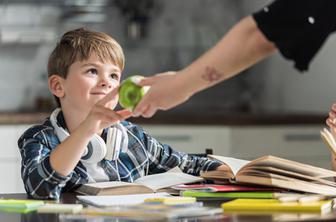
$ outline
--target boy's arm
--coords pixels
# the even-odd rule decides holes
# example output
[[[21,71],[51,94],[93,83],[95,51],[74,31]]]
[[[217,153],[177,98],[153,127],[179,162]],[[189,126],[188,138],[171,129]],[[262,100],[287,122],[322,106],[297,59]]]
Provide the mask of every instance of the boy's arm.
[[[29,129],[19,138],[18,143],[19,148],[22,159],[21,164],[21,175],[26,192],[31,197],[39,199],[58,199],[62,189],[70,178],[70,176],[65,177],[58,173],[51,167],[49,159],[50,153],[51,151],[58,142],[57,138],[53,134],[53,128],[45,125],[41,125],[39,126],[35,126]]]
[[[131,116],[131,112],[127,110],[114,111],[113,109],[109,108],[109,102],[116,96],[118,92],[118,88],[116,88],[107,95],[94,106],[85,120],[73,131],[69,137],[56,147],[56,149],[51,152],[50,157],[50,163],[53,169],[63,176],[66,176],[70,174],[78,163],[82,156],[90,140],[95,133],[99,133],[101,131],[105,128],[117,122],[125,119]]]

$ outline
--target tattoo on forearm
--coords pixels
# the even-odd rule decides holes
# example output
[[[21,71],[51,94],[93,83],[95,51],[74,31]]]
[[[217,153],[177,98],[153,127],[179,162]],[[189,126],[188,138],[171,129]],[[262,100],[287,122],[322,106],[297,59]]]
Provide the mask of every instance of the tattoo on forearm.
[[[213,82],[218,81],[223,75],[222,73],[218,72],[215,68],[207,66],[205,69],[205,73],[201,76],[202,78],[203,79],[210,82],[210,83]]]

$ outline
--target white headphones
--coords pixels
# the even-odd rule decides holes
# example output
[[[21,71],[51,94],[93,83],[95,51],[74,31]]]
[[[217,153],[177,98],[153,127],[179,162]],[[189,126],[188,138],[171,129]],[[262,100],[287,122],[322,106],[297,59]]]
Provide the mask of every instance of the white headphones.
[[[118,157],[120,152],[127,152],[128,142],[128,138],[127,131],[125,127],[119,123],[112,125],[114,126],[108,129],[106,143],[98,134],[94,134],[87,146],[87,148],[83,154],[81,161],[88,163],[97,163],[104,159],[111,160],[116,160]],[[50,121],[59,140],[62,142],[69,136],[69,132],[65,129],[58,123],[57,118],[58,115],[61,110],[60,108],[56,108],[52,113],[50,117]]]

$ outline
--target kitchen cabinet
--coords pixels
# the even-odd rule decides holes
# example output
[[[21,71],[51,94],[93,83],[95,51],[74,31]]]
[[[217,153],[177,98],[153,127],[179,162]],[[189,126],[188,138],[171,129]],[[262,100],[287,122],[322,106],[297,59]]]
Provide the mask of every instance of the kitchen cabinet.
[[[19,151],[17,144],[18,139],[21,135],[30,125],[0,125],[0,139],[2,143],[0,150],[0,176],[2,182],[0,184],[0,193],[24,192],[24,187],[21,178],[20,167],[21,169],[21,159]]]
[[[249,159],[253,159],[265,155],[274,155],[301,162],[326,168],[331,168],[330,159],[330,153],[328,147],[323,142],[319,133],[323,126],[321,125],[306,125],[302,126],[294,125],[285,125],[283,126],[239,126],[231,127],[231,143],[230,154],[234,157]]]
[[[230,150],[231,145],[230,136],[230,127],[222,126],[216,126],[208,125],[210,126],[196,125],[186,125],[182,126],[174,125],[143,125],[144,130],[148,132],[149,134],[162,143],[168,144],[175,149],[181,151],[188,153],[205,153],[205,149],[209,148],[213,149],[214,153],[220,155],[228,155]]]
[[[280,125],[260,126],[256,125],[244,126],[216,125],[172,125],[142,124],[143,129],[159,141],[171,145],[174,149],[190,153],[204,153],[206,148],[213,149],[214,154],[247,159],[253,159],[265,155],[274,155],[321,167],[330,168],[330,164],[329,151],[320,138],[319,133],[323,126],[315,124],[311,125]],[[20,171],[21,159],[17,145],[18,137],[30,126],[25,124],[19,124],[17,125],[0,125],[0,139],[2,143],[0,150],[0,178],[2,178],[0,185],[0,193],[20,192],[24,192]]]
[[[326,168],[330,168],[330,154],[328,149],[321,139],[319,133],[323,126],[315,124],[313,125],[296,125],[250,126],[206,126],[202,125],[184,126],[144,125],[143,128],[160,141],[172,145],[175,149],[190,153],[204,153],[205,148],[212,148],[214,154],[228,156],[250,160],[265,155],[274,155],[296,161]]]

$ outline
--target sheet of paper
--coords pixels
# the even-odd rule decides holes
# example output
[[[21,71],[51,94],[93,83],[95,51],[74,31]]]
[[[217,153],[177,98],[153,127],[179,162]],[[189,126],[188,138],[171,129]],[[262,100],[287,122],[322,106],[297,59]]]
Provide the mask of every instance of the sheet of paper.
[[[122,195],[118,195],[100,196],[77,196],[78,199],[83,202],[92,205],[99,207],[119,206],[128,205],[132,205],[144,203],[145,199],[150,198],[154,198],[167,197],[172,196],[167,193],[163,192],[160,193],[146,194]]]
[[[195,182],[204,180],[202,178],[187,174],[183,173],[169,172],[165,172],[167,173],[159,174],[147,175],[146,177],[142,177],[138,178],[135,182],[139,184],[141,184],[151,188],[151,189],[155,191],[159,189],[164,188],[170,187],[175,185],[180,184]]]

